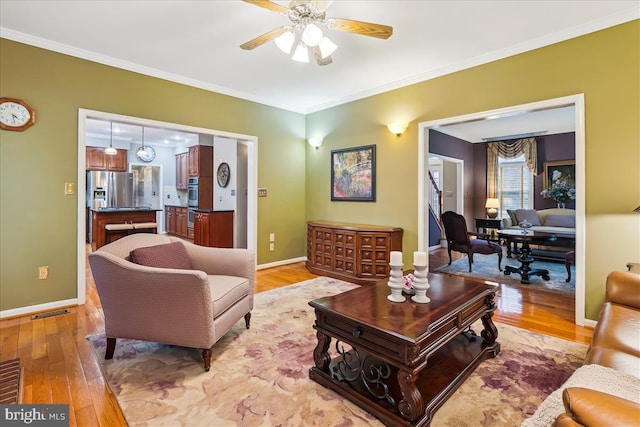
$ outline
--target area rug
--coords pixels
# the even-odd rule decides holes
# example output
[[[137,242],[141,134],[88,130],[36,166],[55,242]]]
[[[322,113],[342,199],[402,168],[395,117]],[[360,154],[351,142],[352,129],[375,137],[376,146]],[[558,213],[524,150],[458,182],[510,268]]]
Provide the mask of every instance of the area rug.
[[[313,350],[317,342],[313,326],[314,312],[307,302],[313,299],[346,291],[358,286],[333,279],[321,277],[293,285],[257,294],[249,331],[240,322],[214,346],[210,373],[204,371],[199,350],[132,340],[118,340],[113,360],[104,360],[106,338],[102,335],[88,337],[93,346],[104,375],[130,426],[383,426],[377,419],[332,391],[308,379],[308,370],[313,364]],[[435,414],[432,426],[519,426],[524,419],[532,414],[545,397],[562,384],[581,363],[586,352],[586,346],[504,325],[497,324],[502,351],[497,357],[483,362],[447,402]]]
[[[540,289],[569,294],[575,294],[575,266],[571,266],[571,278],[570,282],[566,282],[567,274],[566,267],[563,262],[548,262],[537,260],[530,265],[530,269],[545,269],[549,271],[550,280],[545,280],[540,276],[534,276],[530,277],[530,284],[524,284],[520,283],[520,275],[513,273],[509,275],[504,274],[504,266],[509,265],[515,267],[520,267],[520,262],[515,258],[508,258],[504,254],[501,265],[503,271],[499,271],[497,267],[497,255],[488,256],[475,254],[473,259],[472,272],[469,272],[468,258],[465,256],[457,260],[453,261],[451,265],[446,265],[436,268],[431,271],[442,273],[457,275],[485,280],[493,282],[513,285],[528,288]]]

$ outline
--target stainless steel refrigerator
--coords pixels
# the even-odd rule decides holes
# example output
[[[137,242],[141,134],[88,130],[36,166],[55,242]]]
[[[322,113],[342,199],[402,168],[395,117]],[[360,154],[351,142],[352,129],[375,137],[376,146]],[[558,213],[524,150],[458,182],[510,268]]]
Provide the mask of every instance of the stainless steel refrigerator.
[[[87,207],[96,210],[103,208],[134,207],[133,174],[124,172],[91,171],[87,173]]]
[[[133,174],[125,172],[87,171],[86,193],[87,215],[87,242],[91,242],[92,236],[92,232],[91,209],[95,210],[124,207],[133,207]]]

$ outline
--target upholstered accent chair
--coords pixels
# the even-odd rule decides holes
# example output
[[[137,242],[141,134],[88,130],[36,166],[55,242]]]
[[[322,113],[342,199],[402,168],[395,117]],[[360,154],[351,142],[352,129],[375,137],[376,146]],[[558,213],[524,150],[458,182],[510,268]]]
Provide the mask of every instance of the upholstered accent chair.
[[[104,313],[107,342],[106,359],[113,358],[117,338],[123,338],[148,341],[201,349],[206,372],[210,370],[211,347],[240,320],[244,317],[246,329],[250,328],[250,319],[253,306],[255,271],[255,255],[251,250],[204,247],[179,239],[156,234],[143,233],[128,235],[89,254],[90,265]]]
[[[469,272],[472,272],[473,255],[477,253],[485,255],[498,254],[498,268],[501,272],[502,248],[499,244],[488,241],[488,234],[469,232],[467,229],[466,222],[463,216],[451,211],[443,212],[442,219],[444,226],[450,265],[452,261],[451,251],[455,251],[467,254],[469,265]],[[471,236],[476,237],[472,239]]]

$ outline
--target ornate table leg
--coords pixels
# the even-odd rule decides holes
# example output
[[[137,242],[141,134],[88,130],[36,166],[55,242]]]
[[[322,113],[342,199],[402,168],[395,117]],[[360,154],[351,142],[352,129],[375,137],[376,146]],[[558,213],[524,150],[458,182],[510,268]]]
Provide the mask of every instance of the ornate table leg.
[[[416,419],[424,414],[425,410],[425,405],[421,394],[415,384],[416,375],[410,372],[399,370],[397,376],[398,381],[402,394],[403,398],[398,405],[398,409],[404,418],[411,421]]]
[[[318,330],[316,335],[318,340],[318,343],[315,348],[313,354],[314,358],[315,366],[322,371],[328,374],[330,374],[329,366],[331,361],[331,358],[328,351],[331,341],[331,336],[326,335],[319,331]]]
[[[494,300],[495,294],[491,294],[486,296],[485,301],[487,308],[489,311],[484,315],[481,318],[482,323],[484,328],[481,333],[482,338],[489,344],[493,346],[492,356],[496,357],[500,350],[500,347],[496,340],[498,336],[498,332],[497,328],[493,322],[492,317],[495,309],[495,305]]]

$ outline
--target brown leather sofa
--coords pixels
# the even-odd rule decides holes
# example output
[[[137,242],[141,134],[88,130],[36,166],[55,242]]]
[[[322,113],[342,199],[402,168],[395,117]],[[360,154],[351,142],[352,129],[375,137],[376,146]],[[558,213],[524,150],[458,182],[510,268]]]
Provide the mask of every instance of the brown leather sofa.
[[[584,362],[585,365],[594,364],[605,366],[635,377],[640,377],[640,274],[628,272],[614,271],[607,277],[605,302],[601,310],[596,328]],[[566,412],[557,417],[555,427],[584,426],[640,426],[640,405],[634,402],[594,390],[577,387],[570,387],[563,390],[563,401]]]

